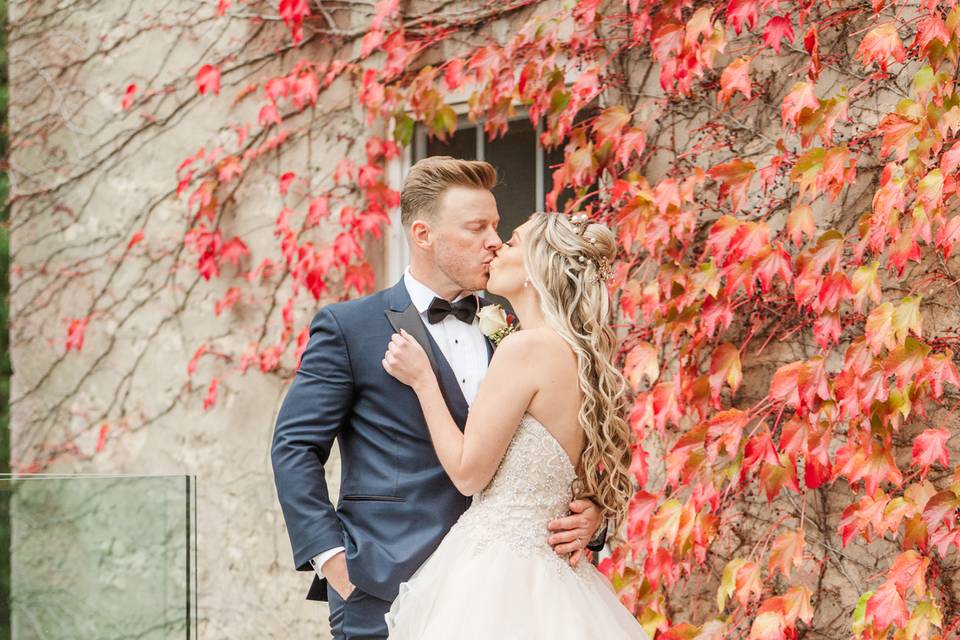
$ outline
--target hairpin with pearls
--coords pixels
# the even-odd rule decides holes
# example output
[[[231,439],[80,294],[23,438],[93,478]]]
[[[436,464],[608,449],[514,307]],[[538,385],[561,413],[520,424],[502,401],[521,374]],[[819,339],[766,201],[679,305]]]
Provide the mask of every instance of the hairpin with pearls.
[[[584,213],[579,213],[574,215],[570,219],[571,223],[577,227],[577,231],[579,235],[583,236],[584,233],[589,224],[588,216]]]
[[[585,266],[588,260],[593,261],[596,267],[596,272],[593,279],[594,283],[608,280],[612,275],[612,269],[606,257],[593,258],[589,258],[581,253],[577,256],[577,260]],[[580,213],[573,215],[570,219],[571,223],[575,226],[579,235],[583,237],[586,230],[590,223],[588,217],[585,213]],[[596,237],[585,238],[592,245],[596,245]]]

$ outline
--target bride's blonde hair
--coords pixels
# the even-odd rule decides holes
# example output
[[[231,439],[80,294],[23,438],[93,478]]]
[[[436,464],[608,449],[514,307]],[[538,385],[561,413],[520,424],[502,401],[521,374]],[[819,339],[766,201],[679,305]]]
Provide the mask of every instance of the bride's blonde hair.
[[[616,240],[612,231],[602,224],[586,222],[584,215],[579,223],[572,222],[566,215],[538,212],[530,217],[531,224],[524,238],[525,253],[524,258],[529,281],[539,295],[541,308],[549,325],[561,335],[575,352],[578,363],[579,383],[583,396],[579,417],[586,439],[578,471],[577,497],[590,497],[614,522],[614,533],[625,518],[628,504],[634,491],[629,469],[631,463],[630,430],[626,417],[629,406],[628,388],[621,373],[614,364],[617,340],[611,324],[611,304],[605,281],[616,252]]]

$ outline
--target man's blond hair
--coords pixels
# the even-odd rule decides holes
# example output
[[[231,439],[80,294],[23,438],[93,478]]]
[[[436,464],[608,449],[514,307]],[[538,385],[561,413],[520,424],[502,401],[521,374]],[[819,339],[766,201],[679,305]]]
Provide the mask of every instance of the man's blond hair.
[[[401,223],[408,228],[415,219],[431,219],[436,212],[439,200],[447,189],[456,186],[478,189],[492,190],[497,180],[496,169],[490,164],[483,161],[457,159],[449,156],[432,156],[419,161],[412,166],[402,188],[400,201],[401,205]]]

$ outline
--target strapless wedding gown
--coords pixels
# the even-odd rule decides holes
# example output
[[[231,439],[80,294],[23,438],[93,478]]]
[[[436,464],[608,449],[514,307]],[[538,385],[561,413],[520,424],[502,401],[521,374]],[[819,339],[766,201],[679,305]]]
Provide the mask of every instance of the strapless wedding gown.
[[[401,588],[386,618],[390,640],[526,640],[649,639],[636,620],[618,600],[612,588],[599,571],[585,559],[574,569],[547,544],[547,522],[567,514],[571,483],[576,477],[575,469],[563,447],[540,422],[527,413],[523,418],[494,477],[446,535],[436,550]]]

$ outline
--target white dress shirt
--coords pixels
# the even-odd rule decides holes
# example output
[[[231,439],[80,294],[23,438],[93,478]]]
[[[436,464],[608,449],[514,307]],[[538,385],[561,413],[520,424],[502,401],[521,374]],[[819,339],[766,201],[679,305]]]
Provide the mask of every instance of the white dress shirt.
[[[428,309],[434,297],[440,297],[426,285],[418,281],[412,276],[408,267],[405,272],[403,281],[413,304],[419,313],[424,324],[441,351],[454,373],[468,405],[472,405],[488,366],[488,353],[487,340],[480,330],[478,318],[474,318],[473,323],[468,325],[451,314],[436,324],[429,323],[427,316]],[[322,576],[322,567],[331,558],[345,549],[337,547],[316,555],[311,561],[314,568]],[[470,294],[465,294],[450,302],[454,302]]]

